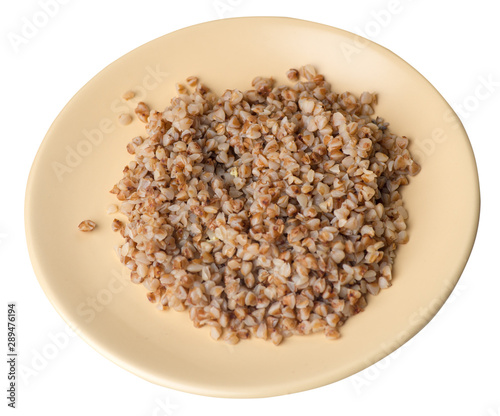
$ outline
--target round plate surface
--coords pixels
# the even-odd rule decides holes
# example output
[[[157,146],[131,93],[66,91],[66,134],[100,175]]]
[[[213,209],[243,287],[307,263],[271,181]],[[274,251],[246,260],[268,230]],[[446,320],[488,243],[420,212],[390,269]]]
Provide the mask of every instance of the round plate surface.
[[[447,103],[425,78],[395,54],[376,44],[344,31],[315,23],[285,18],[260,18],[222,19],[190,27],[164,36],[139,47],[105,68],[80,90],[61,112],[49,130],[34,161],[26,192],[25,218],[28,247],[35,272],[44,291],[61,316],[91,346],[118,365],[154,383],[189,392],[220,397],[261,397],[297,392],[331,383],[358,372],[389,354],[417,333],[437,312],[451,292],[463,270],[473,245],[479,217],[479,184],[473,152],[463,127]],[[256,75],[271,76],[284,84],[287,69],[313,63],[337,92],[350,91],[357,94],[368,90],[379,94],[375,113],[390,122],[392,131],[411,138],[410,149],[423,169],[402,192],[409,215],[409,243],[400,247],[395,261],[393,287],[369,298],[368,309],[346,321],[338,341],[329,341],[321,334],[290,338],[277,348],[270,342],[254,339],[231,346],[211,340],[207,328],[195,329],[185,313],[158,310],[147,301],[145,288],[130,283],[127,271],[119,262],[113,248],[122,238],[110,228],[113,216],[105,214],[107,205],[116,201],[109,191],[120,178],[122,170],[131,157],[124,148],[131,138],[144,133],[144,125],[136,119],[125,128],[116,121],[121,112],[132,113],[139,99],[161,111],[175,94],[175,84],[194,74],[214,91],[221,94],[226,88],[248,89]],[[76,227],[83,219],[93,219],[99,226],[91,233],[80,232]],[[119,97],[127,90],[134,90],[138,96],[127,103]]]

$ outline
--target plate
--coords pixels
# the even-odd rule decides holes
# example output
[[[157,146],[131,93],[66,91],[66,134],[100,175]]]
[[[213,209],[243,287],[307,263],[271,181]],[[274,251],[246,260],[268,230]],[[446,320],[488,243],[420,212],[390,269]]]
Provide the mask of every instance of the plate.
[[[188,392],[217,397],[263,397],[302,391],[331,383],[351,375],[378,361],[399,347],[424,327],[447,299],[463,270],[473,245],[479,217],[479,186],[474,156],[466,133],[454,112],[433,86],[405,61],[381,46],[342,30],[310,22],[286,18],[259,17],[220,20],[185,28],[152,41],[130,52],[107,67],[86,84],[64,108],[52,125],[41,145],[31,170],[26,193],[25,224],[30,257],[40,285],[60,315],[89,345],[120,366],[153,383]],[[218,94],[227,88],[247,88],[255,75],[271,76],[284,83],[286,70],[306,64],[314,64],[338,92],[349,91],[358,94],[366,90],[378,93],[379,100],[375,113],[390,121],[393,132],[411,137],[411,150],[423,170],[404,191],[405,206],[409,213],[409,243],[398,250],[392,287],[371,298],[366,311],[351,318],[342,328],[340,340],[328,342],[322,334],[291,338],[279,346],[257,339],[231,346],[211,340],[207,328],[195,329],[185,313],[159,311],[147,301],[144,288],[130,283],[126,269],[119,263],[113,248],[122,238],[111,230],[112,215],[106,215],[106,206],[116,201],[109,191],[130,159],[125,147],[130,139],[144,132],[144,125],[137,120],[125,127],[118,124],[118,115],[124,112],[132,113],[137,102],[142,99],[155,109],[163,109],[175,93],[175,84],[194,74]],[[83,219],[93,219],[99,226],[91,233],[81,233],[76,227]],[[138,96],[127,103],[119,97],[127,90],[134,90]]]

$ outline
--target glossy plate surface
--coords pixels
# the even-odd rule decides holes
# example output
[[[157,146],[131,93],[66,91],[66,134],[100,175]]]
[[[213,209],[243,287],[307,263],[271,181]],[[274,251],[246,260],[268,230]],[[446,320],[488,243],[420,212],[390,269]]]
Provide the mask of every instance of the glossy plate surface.
[[[463,270],[473,245],[479,216],[479,185],[473,152],[461,123],[441,95],[414,69],[400,58],[383,47],[338,29],[314,23],[286,18],[238,18],[205,23],[172,33],[141,46],[107,67],[86,84],[64,108],[47,133],[34,162],[27,187],[25,215],[27,239],[34,270],[45,293],[66,322],[91,346],[118,365],[154,383],[189,392],[221,397],[261,397],[297,392],[331,383],[353,374],[383,358],[418,332],[435,314],[449,295]],[[147,300],[145,289],[130,282],[113,249],[122,239],[109,228],[114,217],[106,214],[107,205],[116,201],[109,192],[131,157],[124,148],[131,138],[144,132],[144,125],[136,119],[127,127],[118,125],[117,116],[123,112],[132,113],[136,103],[141,99],[153,108],[163,110],[175,93],[175,84],[194,74],[218,94],[227,88],[247,89],[255,75],[273,76],[281,84],[288,69],[310,63],[315,65],[337,92],[350,91],[359,94],[365,90],[377,92],[379,97],[376,113],[390,122],[392,131],[411,138],[411,151],[422,166],[422,171],[402,193],[409,215],[410,242],[399,249],[395,264],[393,286],[376,297],[370,297],[367,309],[347,322],[338,341],[327,341],[323,335],[290,338],[279,347],[260,340],[251,340],[232,346],[211,339],[206,328],[194,329],[186,313],[157,311]],[[82,233],[76,228],[80,221],[91,218],[99,225],[92,233]],[[138,96],[129,102],[119,99],[126,90],[134,90]]]

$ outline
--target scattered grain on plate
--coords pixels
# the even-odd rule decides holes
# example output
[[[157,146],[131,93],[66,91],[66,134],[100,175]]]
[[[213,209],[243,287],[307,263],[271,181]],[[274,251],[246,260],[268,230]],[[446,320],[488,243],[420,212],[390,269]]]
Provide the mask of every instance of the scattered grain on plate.
[[[143,102],[139,102],[135,110],[135,112],[137,116],[142,122],[147,123],[150,114],[150,110],[148,106]]]
[[[129,90],[130,91],[125,92],[122,96],[123,99],[127,101],[135,97],[135,93],[134,92]]]
[[[132,116],[129,114],[123,113],[118,116],[118,120],[121,125],[129,125],[132,121]]]
[[[78,228],[80,231],[87,232],[95,230],[96,224],[94,221],[90,220],[83,220],[78,226]]]
[[[276,86],[273,78],[255,77],[249,90],[228,89],[218,96],[192,76],[187,81],[192,90],[177,84],[178,95],[163,112],[151,111],[145,103],[139,103],[135,112],[146,125],[146,135],[132,139],[126,149],[135,157],[124,169],[124,176],[111,191],[121,203],[120,211],[129,220],[119,228],[126,241],[118,248],[119,259],[131,272],[131,281],[146,286],[148,300],[163,310],[187,311],[195,327],[210,326],[210,336],[233,345],[252,336],[280,344],[286,337],[321,332],[330,340],[340,337],[339,329],[349,317],[365,310],[368,294],[375,295],[391,285],[393,264],[397,246],[408,241],[406,222],[408,216],[399,191],[420,168],[409,153],[409,139],[391,132],[388,123],[373,114],[377,95],[365,91],[359,97],[349,92],[337,93],[312,65],[287,71],[288,78],[294,84]]]

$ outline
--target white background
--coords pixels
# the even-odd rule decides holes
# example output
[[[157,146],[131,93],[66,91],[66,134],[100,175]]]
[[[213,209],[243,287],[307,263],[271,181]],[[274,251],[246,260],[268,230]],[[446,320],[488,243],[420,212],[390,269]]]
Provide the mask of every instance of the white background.
[[[6,407],[7,368],[3,357],[0,376],[3,396],[0,413],[70,415],[227,415],[284,414],[391,415],[452,414],[456,416],[500,416],[500,336],[498,244],[500,232],[498,214],[500,137],[498,129],[500,104],[500,5],[498,0],[453,1],[409,0],[306,1],[240,0],[134,1],[60,0],[58,8],[44,21],[42,0],[3,1],[0,7],[1,54],[0,77],[0,112],[3,122],[0,166],[1,190],[0,241],[1,283],[0,320],[7,324],[7,301],[16,301],[18,309],[19,381],[18,408],[13,410]],[[152,39],[186,26],[214,19],[254,15],[290,16],[325,23],[368,37],[395,52],[422,73],[441,93],[459,114],[468,133],[477,159],[482,191],[481,223],[472,256],[452,296],[429,325],[403,347],[377,364],[343,381],[307,392],[267,399],[243,400],[206,398],[162,388],[134,376],[102,357],[78,337],[67,335],[65,324],[44,295],[31,268],[25,242],[23,219],[24,192],[30,167],[38,147],[51,123],[69,99],[102,68],[132,49]],[[22,27],[33,21],[39,26],[34,33],[23,36]],[[488,78],[493,82],[487,94],[480,81]],[[6,336],[2,334],[0,351],[5,351]]]

